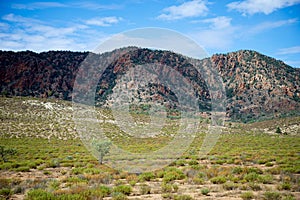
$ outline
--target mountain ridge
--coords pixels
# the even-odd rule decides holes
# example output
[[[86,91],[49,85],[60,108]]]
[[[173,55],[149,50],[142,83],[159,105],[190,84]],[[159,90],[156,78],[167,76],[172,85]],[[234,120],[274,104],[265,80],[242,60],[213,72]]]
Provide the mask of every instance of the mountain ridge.
[[[209,61],[218,72],[223,79],[226,90],[227,102],[227,114],[232,120],[245,121],[249,121],[253,119],[262,118],[276,117],[293,113],[296,114],[300,111],[300,69],[291,67],[280,61],[252,50],[241,50],[224,54],[215,54],[208,58],[201,60],[201,62]],[[90,53],[86,52],[56,51],[52,51],[37,53],[30,51],[13,52],[11,51],[0,51],[0,91],[2,95],[11,96],[29,96],[47,98],[57,98],[67,100],[71,100],[74,81],[80,65]],[[201,74],[197,76],[190,65],[190,68],[183,55],[167,51],[136,48],[131,47],[130,52],[125,53],[122,58],[115,60],[108,75],[111,76],[105,80],[109,87],[101,88],[101,80],[99,83],[97,94],[100,100],[104,93],[108,95],[107,91],[115,86],[110,83],[116,83],[115,78],[121,77],[126,67],[124,63],[130,66],[134,66],[140,63],[146,63],[153,60],[163,64],[169,64],[189,78],[194,87],[199,91],[199,98],[205,107],[209,109],[209,105],[205,104],[210,97],[205,85],[201,79]],[[156,86],[145,92],[156,93],[161,94],[155,96],[163,102],[165,98],[171,98],[172,94],[165,88]],[[145,98],[152,98],[153,96],[146,95]]]

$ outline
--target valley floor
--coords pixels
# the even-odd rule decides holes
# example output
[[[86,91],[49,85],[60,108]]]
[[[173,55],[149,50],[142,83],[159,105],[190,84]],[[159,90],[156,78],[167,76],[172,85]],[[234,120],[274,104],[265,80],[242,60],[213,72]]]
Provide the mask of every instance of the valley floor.
[[[250,199],[283,200],[300,199],[300,150],[299,117],[266,121],[249,124],[227,123],[222,134],[213,149],[205,156],[199,156],[201,145],[206,134],[207,124],[203,119],[203,131],[198,133],[187,151],[179,158],[165,168],[139,174],[134,174],[116,170],[104,165],[100,165],[85,147],[76,133],[72,119],[72,110],[70,102],[54,101],[47,101],[24,98],[2,98],[0,102],[1,119],[0,126],[0,145],[6,149],[16,149],[16,154],[7,156],[5,162],[0,160],[0,199],[123,199],[173,199],[177,200],[200,199],[214,199],[227,200]],[[166,136],[155,138],[156,142],[142,141],[142,145],[137,145],[140,141],[128,140],[120,146],[129,151],[140,151],[158,148],[167,141],[171,131],[166,131]],[[280,127],[281,133],[276,133],[277,127]],[[137,142],[135,148],[129,143]]]

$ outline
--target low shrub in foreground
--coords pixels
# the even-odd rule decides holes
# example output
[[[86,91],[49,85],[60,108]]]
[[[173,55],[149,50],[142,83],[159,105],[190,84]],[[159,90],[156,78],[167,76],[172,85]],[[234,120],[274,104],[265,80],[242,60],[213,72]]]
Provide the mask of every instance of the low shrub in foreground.
[[[131,186],[127,185],[119,185],[113,188],[113,192],[117,193],[121,193],[125,195],[129,195],[132,191],[132,190]]]
[[[28,191],[25,197],[25,200],[43,200],[45,199],[50,200],[54,200],[55,198],[55,196],[51,193],[48,192],[41,189],[34,189],[29,191]]]
[[[216,176],[218,177],[214,177],[210,179],[211,182],[215,184],[222,184],[226,182],[226,178],[222,176]]]
[[[264,199],[267,200],[280,200],[281,198],[281,197],[280,193],[276,192],[268,191],[263,194],[264,195]]]
[[[254,199],[254,195],[253,192],[244,192],[246,193],[242,193],[240,197],[244,200],[249,200]]]
[[[201,194],[204,195],[208,195],[210,191],[209,190],[208,188],[202,188],[201,190]]]

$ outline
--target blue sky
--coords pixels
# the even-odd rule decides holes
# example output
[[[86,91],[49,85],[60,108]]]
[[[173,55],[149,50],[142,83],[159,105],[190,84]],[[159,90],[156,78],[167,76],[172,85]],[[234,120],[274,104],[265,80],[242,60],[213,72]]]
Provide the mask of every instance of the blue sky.
[[[242,49],[252,49],[281,60],[294,67],[300,67],[300,0],[226,0],[222,1],[210,0],[177,0],[173,1],[165,0],[125,0],[97,1],[93,0],[73,1],[14,1],[0,0],[0,49],[17,51],[24,50],[32,50],[38,52],[50,50],[90,51],[95,49],[99,44],[111,36],[118,33],[132,29],[147,27],[158,27],[171,29],[179,32],[191,38],[204,48],[209,54],[230,52]]]

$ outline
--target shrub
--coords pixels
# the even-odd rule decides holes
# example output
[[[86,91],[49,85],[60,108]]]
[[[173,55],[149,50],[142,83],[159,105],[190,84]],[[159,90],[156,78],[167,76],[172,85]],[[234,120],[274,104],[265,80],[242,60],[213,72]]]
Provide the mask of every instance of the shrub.
[[[0,146],[0,155],[3,162],[7,162],[8,161],[7,157],[10,156],[14,155],[18,152],[14,149],[10,148],[5,148],[4,146]]]
[[[122,193],[114,192],[112,195],[112,200],[128,200],[128,199],[126,195]]]
[[[191,196],[187,195],[175,195],[174,198],[174,200],[193,200],[193,198]]]
[[[191,166],[194,165],[198,165],[198,161],[196,160],[191,160],[187,163]]]
[[[54,195],[41,189],[35,189],[28,191],[28,192],[25,197],[26,200],[42,200],[46,199],[49,200],[53,200],[55,199]]]
[[[185,166],[185,160],[177,160],[176,163],[177,166]]]
[[[151,172],[146,172],[144,173],[140,175],[139,175],[138,179],[140,180],[138,181],[150,181],[150,180],[155,178],[155,175]]]
[[[282,134],[282,132],[280,128],[281,127],[277,127],[275,133],[280,134]]]
[[[289,182],[285,182],[281,184],[280,184],[278,188],[278,189],[283,190],[290,190],[291,188],[291,184]]]
[[[201,178],[197,177],[194,177],[192,181],[194,182],[192,183],[199,185],[204,184],[205,181]]]
[[[240,197],[244,200],[249,200],[254,199],[254,195],[253,192],[244,192],[246,193],[242,193]]]
[[[263,174],[263,171],[261,169],[254,167],[249,167],[251,168],[247,168],[247,170],[246,170],[248,174],[253,172],[257,174]]]
[[[257,180],[259,176],[256,172],[251,172],[249,173],[244,175],[244,180],[246,180],[248,182],[252,182]]]
[[[111,191],[111,189],[109,187],[102,185],[98,187],[92,192],[92,193],[94,197],[97,197],[101,199],[110,195]]]
[[[13,194],[13,191],[11,189],[7,188],[4,188],[0,189],[0,198],[3,197],[5,198],[3,199],[9,199],[12,194]]]
[[[17,172],[29,172],[30,170],[31,169],[27,166],[22,166],[14,170]]]
[[[216,176],[218,177],[214,177],[210,179],[211,182],[215,184],[222,184],[226,182],[226,178],[222,176]]]
[[[268,184],[272,183],[273,179],[273,176],[268,174],[269,175],[259,175],[258,180],[260,182],[264,184]]]
[[[204,195],[208,195],[210,191],[209,190],[208,188],[202,188],[201,190],[201,194]]]
[[[284,200],[296,200],[294,196],[291,194],[287,194],[281,199]]]
[[[265,166],[269,167],[273,167],[271,166],[275,165],[271,162],[267,162],[265,165]]]
[[[113,192],[117,193],[121,193],[125,195],[129,195],[132,191],[132,190],[131,186],[127,185],[119,185],[113,188]]]
[[[163,177],[163,182],[167,183],[172,181],[175,180],[181,180],[185,178],[185,176],[183,172],[179,169],[175,168],[169,168],[168,170],[167,168],[167,172],[166,170]]]
[[[145,184],[144,184],[140,186],[140,193],[143,195],[152,193],[151,192],[151,187]]]
[[[228,182],[223,184],[223,188],[226,190],[233,190],[239,187],[238,186],[236,183],[230,182]]]
[[[257,191],[261,190],[261,189],[260,185],[253,182],[251,182],[250,181],[249,186],[252,190]]]
[[[173,188],[171,184],[162,183],[161,188],[163,193],[171,193],[173,190]]]
[[[55,168],[60,167],[60,161],[58,159],[55,159],[51,160],[51,161],[47,163],[47,167],[51,168]]]
[[[280,193],[276,192],[268,191],[264,193],[264,199],[267,200],[280,200],[281,198],[281,197]]]
[[[244,170],[240,167],[235,167],[234,169],[233,167],[232,173],[235,174],[241,174],[243,171]]]
[[[64,194],[60,195],[54,199],[61,200],[85,200],[86,198],[87,197],[81,194]]]

